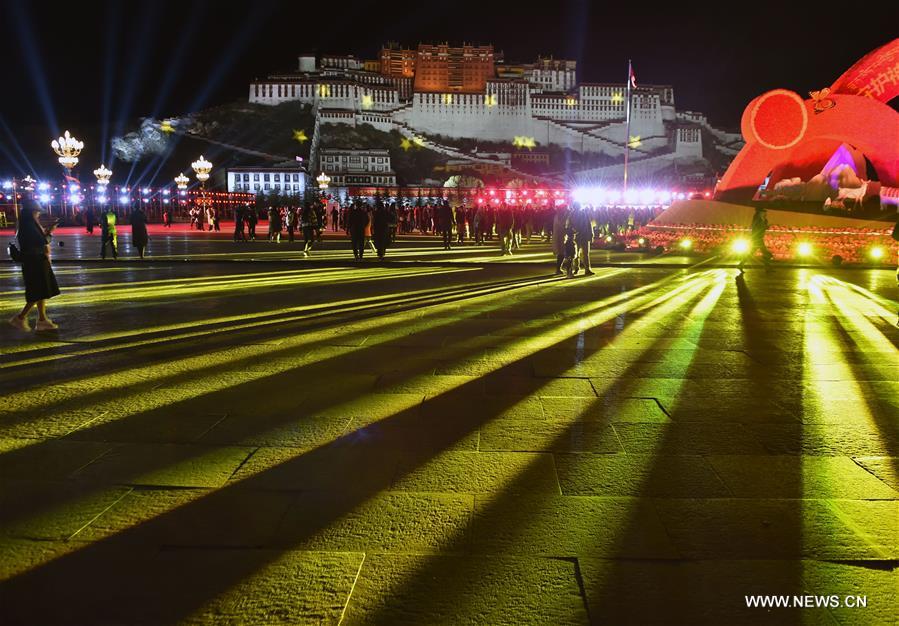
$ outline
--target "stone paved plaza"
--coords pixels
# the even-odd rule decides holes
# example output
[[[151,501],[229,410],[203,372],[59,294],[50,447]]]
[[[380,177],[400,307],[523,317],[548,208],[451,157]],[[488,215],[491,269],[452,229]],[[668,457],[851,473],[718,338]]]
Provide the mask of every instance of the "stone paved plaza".
[[[5,326],[0,332],[0,624],[114,623],[349,624],[896,623],[899,576],[899,375],[896,278],[891,271],[781,268],[770,274],[719,267],[597,267],[597,276],[566,280],[553,277],[547,265],[484,262],[342,266],[326,263],[185,263],[123,261],[58,265],[62,294],[49,309],[60,331],[27,335]],[[754,594],[867,596],[867,608],[747,608],[745,596]],[[13,264],[0,266],[2,313],[8,318],[21,304],[21,280]]]

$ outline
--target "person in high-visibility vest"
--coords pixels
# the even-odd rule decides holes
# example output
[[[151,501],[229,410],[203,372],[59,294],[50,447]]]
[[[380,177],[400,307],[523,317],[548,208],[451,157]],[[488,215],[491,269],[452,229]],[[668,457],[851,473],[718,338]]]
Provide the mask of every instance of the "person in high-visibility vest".
[[[102,231],[101,258],[105,260],[107,244],[111,246],[112,255],[114,259],[117,259],[117,242],[116,219],[116,215],[111,207],[101,218]]]

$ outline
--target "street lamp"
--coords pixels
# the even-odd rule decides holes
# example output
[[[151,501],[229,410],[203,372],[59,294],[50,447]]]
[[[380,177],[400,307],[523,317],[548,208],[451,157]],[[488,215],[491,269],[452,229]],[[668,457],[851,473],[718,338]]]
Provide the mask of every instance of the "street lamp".
[[[209,178],[210,172],[212,168],[212,163],[207,160],[201,155],[199,159],[190,165],[195,172],[197,180],[204,184]]]
[[[78,156],[84,147],[84,143],[71,135],[67,129],[62,136],[51,142],[51,146],[58,156],[58,161],[65,169],[70,171],[78,162]]]
[[[51,142],[51,147],[58,156],[58,161],[66,171],[67,176],[71,175],[71,171],[78,163],[78,156],[84,148],[84,143],[71,135],[67,129],[62,136]],[[64,217],[66,212],[65,199],[65,194],[63,193],[63,211]]]
[[[186,190],[189,182],[189,178],[182,173],[178,173],[180,174],[174,178],[174,182],[176,182],[177,188],[180,190]]]
[[[106,186],[109,184],[111,176],[114,173],[105,166],[106,165],[102,165],[93,171],[93,173],[97,179],[98,184],[101,188],[101,191],[105,192]]]
[[[34,191],[35,185],[37,181],[30,176],[31,175],[26,175],[22,180],[22,185],[24,190],[29,191]]]
[[[331,178],[323,172],[315,179],[318,183],[319,189],[324,190],[328,188]]]

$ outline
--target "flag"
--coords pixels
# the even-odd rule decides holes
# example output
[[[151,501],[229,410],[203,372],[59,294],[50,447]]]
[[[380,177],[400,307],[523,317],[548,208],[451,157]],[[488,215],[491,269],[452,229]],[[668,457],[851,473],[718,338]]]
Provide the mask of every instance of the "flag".
[[[66,173],[63,174],[65,180],[70,183],[76,184],[80,185],[80,181],[76,178]]]
[[[632,89],[634,89],[637,87],[636,82],[635,74],[633,70],[632,66],[629,61],[629,79],[628,77],[629,84]]]

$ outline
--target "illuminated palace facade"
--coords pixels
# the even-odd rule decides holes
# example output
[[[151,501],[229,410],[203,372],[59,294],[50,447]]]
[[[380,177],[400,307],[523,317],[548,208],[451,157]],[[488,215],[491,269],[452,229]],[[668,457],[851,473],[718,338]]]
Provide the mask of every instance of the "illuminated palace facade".
[[[623,83],[577,83],[576,62],[543,57],[529,64],[508,64],[492,46],[420,44],[416,50],[389,44],[383,47],[377,60],[366,61],[350,56],[300,56],[297,70],[254,81],[249,86],[249,102],[270,105],[296,100],[311,105],[317,114],[317,123],[368,124],[385,131],[396,130],[411,138],[428,139],[428,147],[455,156],[451,147],[440,145],[438,136],[514,143],[516,139],[567,147],[582,152],[618,156],[624,153],[626,139],[626,89]],[[676,161],[703,159],[703,149],[718,150],[728,161],[741,147],[741,135],[713,128],[702,113],[676,111],[673,87],[662,85],[639,85],[632,93],[631,126],[631,156],[638,169],[641,161],[660,169]]]

